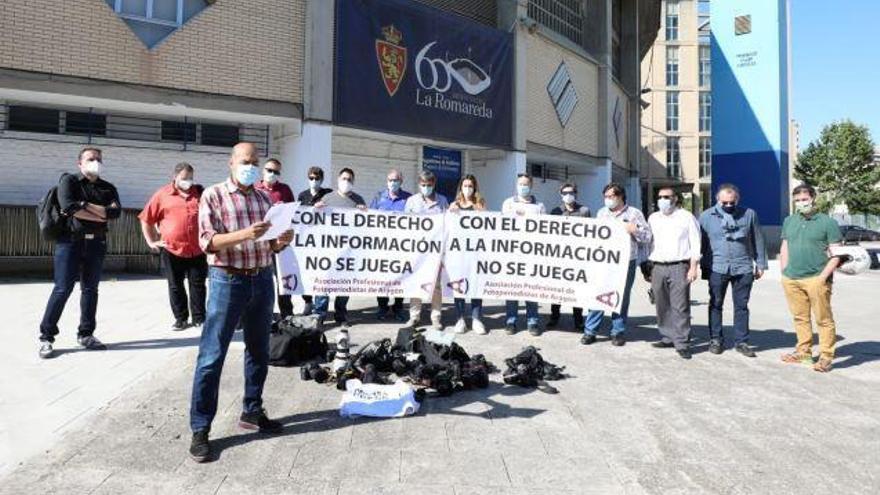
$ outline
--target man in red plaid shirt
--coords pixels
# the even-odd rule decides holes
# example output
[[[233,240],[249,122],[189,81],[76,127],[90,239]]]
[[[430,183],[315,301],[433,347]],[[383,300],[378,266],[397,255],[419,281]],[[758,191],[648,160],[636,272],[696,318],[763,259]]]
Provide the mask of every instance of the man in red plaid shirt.
[[[279,432],[283,425],[268,418],[262,406],[262,392],[268,369],[269,335],[274,304],[274,287],[271,267],[273,255],[291,242],[293,235],[292,229],[273,241],[257,241],[271,226],[263,220],[272,203],[268,195],[253,186],[260,176],[258,151],[252,143],[240,143],[234,147],[229,162],[230,178],[203,191],[199,207],[199,244],[207,254],[210,268],[207,313],[201,336],[193,383],[190,418],[193,433],[190,454],[198,463],[210,459],[211,451],[208,439],[211,423],[217,411],[220,376],[224,360],[237,322],[241,320],[245,345],[245,388],[239,426],[244,429],[269,433]]]

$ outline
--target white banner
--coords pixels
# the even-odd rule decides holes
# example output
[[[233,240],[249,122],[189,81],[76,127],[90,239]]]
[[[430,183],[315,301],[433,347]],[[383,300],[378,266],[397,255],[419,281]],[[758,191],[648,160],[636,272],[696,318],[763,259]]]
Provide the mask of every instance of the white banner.
[[[620,222],[598,220],[588,218],[542,215],[506,215],[495,212],[468,212],[446,213],[444,267],[449,279],[447,285],[456,297],[528,301],[558,304],[607,311],[619,310],[624,290],[630,254],[630,238]]]
[[[278,256],[278,269],[281,292],[287,294],[342,295],[430,298],[435,286],[443,249],[443,215],[405,215],[400,213],[339,208],[325,208],[301,207],[293,217],[294,242]]]

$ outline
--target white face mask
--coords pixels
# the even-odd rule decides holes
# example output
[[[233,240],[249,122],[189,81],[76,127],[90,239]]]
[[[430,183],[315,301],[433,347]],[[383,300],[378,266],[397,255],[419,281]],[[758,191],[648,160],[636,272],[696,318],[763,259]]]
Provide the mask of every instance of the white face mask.
[[[309,180],[309,186],[312,191],[317,191],[320,187],[323,181],[319,180]]]
[[[187,191],[191,188],[193,184],[193,180],[189,179],[178,179],[176,182],[177,188],[183,191]]]
[[[620,204],[619,200],[616,198],[604,198],[604,205],[609,209],[613,209],[617,208]]]
[[[96,177],[99,176],[102,168],[102,163],[98,160],[88,160],[83,165],[83,171],[88,174]]]
[[[461,188],[462,192],[462,193],[465,198],[470,198],[473,196],[474,192],[474,188],[469,186],[465,186]]]
[[[570,204],[574,203],[576,198],[574,194],[563,194],[562,197],[562,201],[566,204]]]
[[[672,199],[660,198],[657,203],[659,208],[661,212],[666,213],[670,212],[673,207]]]
[[[349,180],[341,179],[338,182],[338,188],[339,192],[345,194],[349,193],[352,189],[352,184]]]

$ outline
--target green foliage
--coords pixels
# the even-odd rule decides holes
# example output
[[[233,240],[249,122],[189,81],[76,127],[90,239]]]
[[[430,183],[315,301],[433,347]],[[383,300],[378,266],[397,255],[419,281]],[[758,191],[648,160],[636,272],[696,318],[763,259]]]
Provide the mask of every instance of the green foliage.
[[[851,213],[880,214],[880,167],[873,163],[874,144],[866,127],[844,120],[824,127],[819,139],[809,144],[805,151],[799,155],[799,162],[795,168],[795,176],[817,188],[820,194],[819,208],[829,209],[834,204],[845,203]]]

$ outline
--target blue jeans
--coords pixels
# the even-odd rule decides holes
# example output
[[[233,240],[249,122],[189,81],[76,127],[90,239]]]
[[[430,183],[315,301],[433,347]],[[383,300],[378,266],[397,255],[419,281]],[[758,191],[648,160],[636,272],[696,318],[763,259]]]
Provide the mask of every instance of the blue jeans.
[[[624,291],[619,313],[612,313],[611,322],[612,322],[611,333],[612,337],[617,335],[626,331],[626,325],[630,300],[631,289],[634,283],[637,264],[635,260],[631,260],[628,267]],[[584,332],[588,335],[596,335],[603,321],[604,311],[589,311],[586,319]]]
[[[739,275],[722,274],[712,271],[709,277],[710,300],[709,305],[709,338],[723,340],[722,325],[722,310],[728,284],[732,285],[732,291],[734,310],[735,344],[747,343],[749,338],[749,312],[748,305],[751,291],[755,276],[751,273]]]
[[[515,325],[517,320],[519,301],[512,301],[508,300],[506,303],[506,324],[511,325]],[[526,308],[527,325],[537,325],[539,320],[538,315],[538,304],[535,302],[525,302]]]
[[[243,411],[247,413],[257,412],[261,409],[263,387],[268,373],[269,339],[275,293],[271,267],[267,268],[252,276],[231,274],[219,268],[211,267],[209,275],[209,288],[206,319],[203,325],[193,383],[190,416],[190,425],[193,432],[209,430],[217,410],[220,378],[225,358],[237,321],[241,320],[245,346],[244,361],[245,389],[243,399]]]
[[[103,262],[106,252],[106,241],[102,239],[84,239],[74,240],[66,238],[56,241],[54,256],[54,287],[50,295],[40,326],[40,341],[54,342],[54,337],[59,333],[57,325],[76,282],[80,283],[81,296],[80,301],[80,323],[78,329],[78,337],[93,335],[96,325],[96,312],[98,300],[98,288],[102,271]]]
[[[340,322],[347,321],[347,304],[349,300],[349,296],[335,296],[334,301],[334,317],[335,321]],[[313,314],[319,315],[322,320],[326,318],[328,312],[330,296],[324,295],[320,295],[314,297],[314,305]]]
[[[482,299],[471,299],[470,303],[471,307],[471,312],[470,317],[474,319],[480,319],[482,312]],[[466,314],[466,300],[463,298],[455,298],[454,301],[457,319],[465,318]]]

